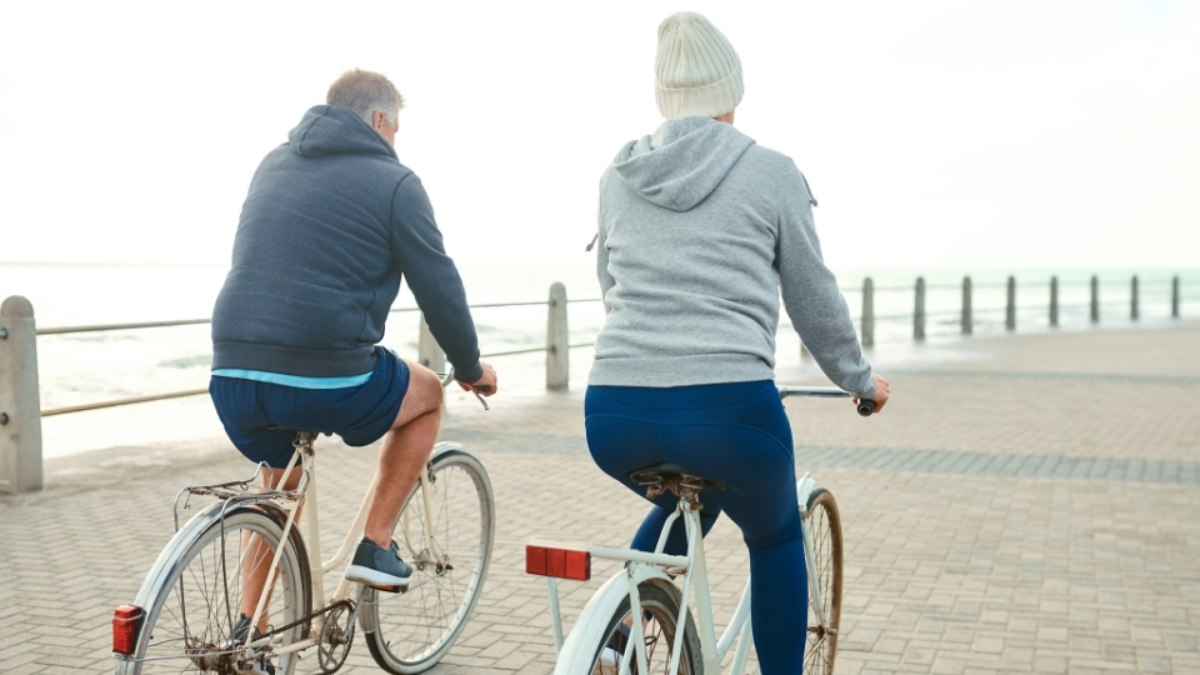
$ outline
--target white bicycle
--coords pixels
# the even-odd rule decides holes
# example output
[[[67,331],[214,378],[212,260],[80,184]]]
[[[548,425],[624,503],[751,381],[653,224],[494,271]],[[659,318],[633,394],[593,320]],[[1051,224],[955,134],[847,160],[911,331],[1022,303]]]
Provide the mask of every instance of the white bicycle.
[[[380,668],[393,673],[419,673],[435,665],[450,648],[465,625],[481,593],[493,545],[495,510],[492,489],[483,465],[454,442],[439,442],[400,514],[392,537],[403,557],[413,568],[413,578],[404,593],[381,591],[342,578],[327,600],[323,581],[326,573],[344,570],[362,534],[375,483],[369,489],[334,558],[323,562],[319,535],[314,442],[318,434],[298,430],[294,440],[295,452],[279,485],[287,485],[292,470],[302,471],[293,491],[259,486],[259,471],[247,480],[183,488],[175,502],[176,533],[152,565],[133,604],[117,607],[112,626],[117,675],[160,673],[272,673],[286,675],[294,672],[302,652],[315,648],[320,672],[333,673],[344,663],[358,624]],[[199,495],[218,498],[179,528],[179,511]],[[270,565],[258,579],[274,579],[266,592],[244,591],[241,580],[254,577],[248,569]],[[244,596],[258,598],[254,613],[238,635],[239,608]],[[264,616],[271,620],[267,631],[246,635]],[[294,521],[302,506],[305,531],[302,537]]]
[[[698,494],[706,486],[722,489],[720,485],[667,464],[635,471],[630,478],[646,487],[649,500],[668,490],[679,497],[677,508],[665,523],[654,553],[592,545],[573,546],[537,540],[526,547],[526,572],[547,577],[552,627],[558,656],[554,675],[644,674],[653,673],[682,674],[721,673],[721,665],[733,650],[727,675],[744,674],[750,651],[750,586],[747,578],[740,602],[720,638],[716,634],[699,514]],[[801,514],[804,554],[808,571],[809,609],[805,672],[828,675],[834,671],[842,598],[843,546],[840,515],[832,492],[818,487],[807,472],[797,482],[798,504]],[[591,596],[564,641],[556,579],[589,580],[592,558],[617,561],[626,564]],[[672,526],[682,517],[687,538],[687,554],[682,556],[662,553]],[[780,396],[849,397],[848,393],[837,388],[780,386]],[[865,416],[875,411],[872,401],[860,401],[858,411]]]

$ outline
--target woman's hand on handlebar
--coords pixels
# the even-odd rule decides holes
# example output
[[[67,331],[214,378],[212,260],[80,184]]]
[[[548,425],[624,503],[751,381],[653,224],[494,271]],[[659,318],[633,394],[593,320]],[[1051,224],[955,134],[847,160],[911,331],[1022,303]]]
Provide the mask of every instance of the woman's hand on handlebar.
[[[877,374],[873,374],[872,378],[875,384],[875,393],[871,400],[874,402],[874,413],[878,413],[882,411],[889,398],[890,392],[890,384],[888,380],[882,376]],[[854,397],[853,401],[857,407],[860,401],[858,397]]]

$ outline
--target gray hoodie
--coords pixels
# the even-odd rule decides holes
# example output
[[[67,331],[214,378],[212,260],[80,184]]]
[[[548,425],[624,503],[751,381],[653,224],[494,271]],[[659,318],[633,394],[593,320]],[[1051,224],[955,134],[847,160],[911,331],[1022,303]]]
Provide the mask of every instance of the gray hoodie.
[[[780,292],[792,323],[826,375],[837,385],[864,398],[875,394],[870,366],[861,353],[850,314],[832,273],[823,262],[811,210],[812,198],[804,178],[790,157],[762,147],[727,123],[697,117],[666,121],[654,134],[626,144],[600,181],[597,270],[606,310],[606,322],[597,339],[589,384],[666,387],[773,379]]]

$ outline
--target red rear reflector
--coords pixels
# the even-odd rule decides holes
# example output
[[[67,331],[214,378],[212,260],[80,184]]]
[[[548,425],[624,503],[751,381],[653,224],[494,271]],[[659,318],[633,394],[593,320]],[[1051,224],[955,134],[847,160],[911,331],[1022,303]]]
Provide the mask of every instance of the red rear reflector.
[[[529,544],[526,548],[526,573],[530,574],[575,580],[586,581],[590,579],[590,552]]]
[[[144,609],[131,605],[121,605],[114,611],[113,624],[113,651],[126,656],[132,655],[135,649],[139,630],[145,614]]]

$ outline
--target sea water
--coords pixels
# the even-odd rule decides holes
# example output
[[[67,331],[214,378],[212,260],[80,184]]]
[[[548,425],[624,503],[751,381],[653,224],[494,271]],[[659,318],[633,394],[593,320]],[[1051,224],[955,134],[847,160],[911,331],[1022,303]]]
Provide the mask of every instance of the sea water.
[[[872,270],[833,269],[857,325],[861,317],[864,279],[870,276],[874,285],[875,339],[878,346],[911,344],[915,280],[920,275],[926,281],[927,342],[951,342],[961,335],[962,281],[971,276],[975,336],[1005,332],[1006,277],[1017,277],[1017,331],[1029,332],[1049,329],[1049,278],[1059,275],[1060,330],[1089,328],[1090,272],[1058,272],[1050,270]],[[37,328],[102,327],[125,324],[207,319],[227,268],[219,264],[140,265],[0,263],[0,299],[21,294],[33,304]],[[41,336],[37,343],[40,395],[43,412],[101,402],[206,388],[211,360],[210,326],[199,325],[76,332]],[[549,286],[560,281],[567,288],[571,344],[589,345],[604,321],[591,256],[581,255],[579,261],[459,264],[484,355],[545,347]],[[102,447],[160,443],[221,434],[206,396],[50,416],[43,419],[44,455],[54,457]],[[488,358],[502,374],[503,391],[510,395],[533,395],[544,389],[544,353]],[[1103,326],[1129,326],[1132,270],[1099,271]],[[389,320],[384,344],[405,356],[416,356],[419,318],[412,296],[403,288]],[[1170,316],[1170,271],[1142,275],[1139,299],[1142,326]],[[800,360],[800,343],[785,314],[781,318],[777,347],[778,366],[796,365]],[[592,351],[583,346],[571,352],[573,386],[582,388]],[[1200,298],[1190,291],[1180,312],[1191,317],[1200,311]],[[1200,273],[1183,274],[1193,287],[1200,282]]]

